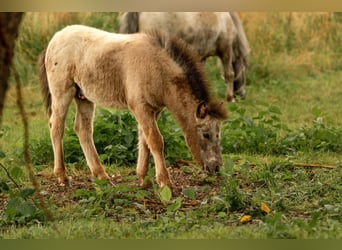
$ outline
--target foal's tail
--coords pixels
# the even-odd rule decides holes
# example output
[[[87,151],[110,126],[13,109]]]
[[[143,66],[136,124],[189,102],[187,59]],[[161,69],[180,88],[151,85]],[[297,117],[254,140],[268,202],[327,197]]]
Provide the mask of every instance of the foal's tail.
[[[139,12],[124,12],[122,16],[119,23],[119,33],[125,33],[129,34],[131,33],[135,33],[139,32]]]
[[[51,94],[49,89],[47,76],[46,71],[45,63],[46,49],[41,52],[41,53],[38,60],[38,64],[39,76],[41,85],[41,89],[43,97],[45,107],[48,115],[51,116]]]

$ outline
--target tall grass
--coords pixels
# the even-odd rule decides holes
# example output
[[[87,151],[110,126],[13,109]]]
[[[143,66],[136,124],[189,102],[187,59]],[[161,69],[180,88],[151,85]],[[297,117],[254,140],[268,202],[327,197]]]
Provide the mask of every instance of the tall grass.
[[[297,13],[279,12],[277,13],[240,13],[241,18],[251,47],[251,56],[249,74],[250,82],[254,82],[259,79],[270,81],[275,79],[297,77],[310,74],[311,75],[330,70],[342,70],[342,61],[341,57],[342,51],[342,22],[339,14],[333,13],[313,13],[301,12]]]

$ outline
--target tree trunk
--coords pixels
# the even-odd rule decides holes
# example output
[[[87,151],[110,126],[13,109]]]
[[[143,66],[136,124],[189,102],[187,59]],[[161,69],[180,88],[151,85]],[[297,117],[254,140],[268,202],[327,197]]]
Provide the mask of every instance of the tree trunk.
[[[22,19],[23,13],[9,12],[1,12],[0,15],[0,125],[2,121],[3,108],[5,101],[6,92],[8,88],[8,81],[10,73],[10,69],[13,56],[14,52],[15,39],[17,38],[19,25]]]

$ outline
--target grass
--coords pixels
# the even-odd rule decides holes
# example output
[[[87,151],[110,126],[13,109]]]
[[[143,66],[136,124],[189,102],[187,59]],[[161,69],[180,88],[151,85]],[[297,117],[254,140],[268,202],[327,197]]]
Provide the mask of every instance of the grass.
[[[342,204],[340,181],[342,174],[341,87],[341,23],[335,14],[326,13],[241,13],[242,18],[251,47],[251,59],[248,74],[247,101],[229,105],[230,119],[223,124],[222,143],[225,165],[221,170],[221,179],[203,177],[197,170],[181,164],[179,172],[200,184],[179,187],[179,196],[164,200],[156,187],[145,191],[131,184],[137,183],[136,176],[130,174],[134,169],[136,153],[136,129],[134,120],[128,113],[97,109],[95,127],[97,146],[108,172],[123,179],[122,183],[114,188],[96,182],[93,186],[87,184],[86,177],[89,173],[72,128],[74,109],[69,111],[65,143],[69,172],[77,186],[67,193],[59,188],[49,196],[44,196],[49,208],[53,212],[54,220],[48,222],[37,203],[35,194],[31,192],[31,184],[23,167],[22,152],[22,123],[16,104],[16,95],[13,86],[7,96],[2,125],[0,131],[0,162],[8,171],[20,188],[16,187],[0,167],[0,198],[6,197],[11,205],[0,203],[0,238],[24,239],[41,238],[84,239],[140,238],[187,239],[233,239],[308,238],[331,239],[342,238],[341,214]],[[40,178],[43,194],[53,186],[51,145],[49,139],[48,128],[34,66],[36,57],[54,32],[68,23],[83,23],[110,30],[116,30],[116,15],[108,13],[28,13],[25,17],[18,43],[15,63],[24,85],[25,107],[29,117],[31,154],[35,171],[45,178]],[[164,113],[159,123],[166,142],[165,153],[169,165],[177,165],[178,159],[188,159],[189,155],[178,127],[169,114]],[[206,65],[217,96],[224,99],[225,87],[215,60],[211,59]],[[319,164],[323,167],[300,167],[296,163]],[[157,207],[143,205],[141,198],[156,203]],[[184,204],[198,201],[199,205],[191,209]],[[242,223],[241,218],[245,215],[252,216],[250,221]],[[261,201],[271,210],[267,212],[261,208]],[[200,193],[206,194],[201,198],[193,198]],[[323,168],[332,164],[333,169]]]
[[[89,203],[85,203],[83,199],[73,205],[57,207],[55,213],[56,219],[52,222],[40,224],[34,223],[24,226],[11,226],[3,227],[2,233],[4,238],[62,238],[66,239],[123,238],[130,239],[147,238],[212,239],[243,238],[257,239],[278,238],[341,238],[341,227],[339,213],[341,206],[335,202],[339,199],[340,190],[336,189],[336,172],[328,171],[320,169],[307,171],[301,168],[295,169],[286,161],[270,159],[266,160],[253,157],[253,162],[259,161],[253,170],[249,170],[238,164],[234,166],[235,180],[240,181],[238,190],[240,199],[245,203],[243,212],[233,211],[225,214],[221,201],[228,202],[224,193],[220,193],[216,198],[194,210],[169,212],[153,215],[134,213],[120,209],[120,205],[110,206],[111,202],[108,197],[118,192],[102,187],[103,197],[98,196]],[[266,202],[272,211],[268,214],[264,214],[259,208],[260,201]],[[252,215],[253,220],[245,224],[239,222],[242,215],[247,213]],[[133,199],[127,199],[123,201],[132,204],[137,202]],[[233,180],[229,179],[226,185],[231,189]],[[116,210],[116,217],[105,215]],[[105,201],[106,207],[99,205]],[[248,187],[242,187],[242,185],[253,185]]]

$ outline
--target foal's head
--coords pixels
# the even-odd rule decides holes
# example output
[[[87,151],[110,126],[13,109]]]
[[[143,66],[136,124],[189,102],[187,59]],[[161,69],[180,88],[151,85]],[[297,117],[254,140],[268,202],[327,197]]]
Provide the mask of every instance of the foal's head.
[[[199,147],[199,155],[195,156],[196,160],[201,164],[204,171],[211,173],[216,173],[219,171],[219,167],[222,165],[222,161],[220,141],[221,141],[220,130],[221,120],[227,118],[227,112],[222,103],[213,103],[207,104],[202,102],[197,106],[196,117],[196,136],[197,144]]]

